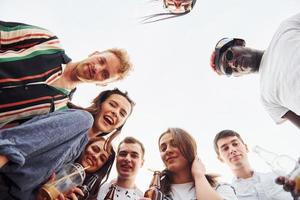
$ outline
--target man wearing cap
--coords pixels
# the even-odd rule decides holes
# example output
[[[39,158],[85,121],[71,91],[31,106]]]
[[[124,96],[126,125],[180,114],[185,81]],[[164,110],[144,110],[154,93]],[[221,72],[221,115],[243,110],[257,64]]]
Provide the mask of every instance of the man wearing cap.
[[[260,83],[261,99],[264,106],[269,114],[277,124],[281,123],[287,119],[299,128],[300,128],[300,33],[300,13],[289,18],[282,22],[274,36],[268,48],[264,51],[248,48],[244,40],[235,38],[222,38],[217,44],[211,58],[211,67],[220,75],[228,75],[239,76],[256,72],[260,74]]]

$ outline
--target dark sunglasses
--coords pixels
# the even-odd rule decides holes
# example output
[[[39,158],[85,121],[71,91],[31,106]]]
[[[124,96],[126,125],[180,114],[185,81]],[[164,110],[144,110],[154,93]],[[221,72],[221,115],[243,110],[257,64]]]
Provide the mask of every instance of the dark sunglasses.
[[[230,67],[222,66],[223,68],[223,70],[221,70],[221,65],[220,60],[223,53],[225,53],[225,57],[226,61],[230,61],[234,58],[234,54],[233,53],[229,48],[233,46],[245,46],[245,42],[243,39],[235,38],[222,38],[217,44],[215,48],[215,60],[214,62],[216,66],[216,70],[223,74],[230,76],[233,72],[232,68]]]
[[[228,62],[229,62],[233,60],[234,56],[233,52],[231,52],[233,51],[228,49],[225,53],[224,51],[225,55],[224,57],[227,63]],[[223,68],[225,75],[229,75],[228,76],[232,75],[233,71],[231,67],[227,66],[223,66]]]

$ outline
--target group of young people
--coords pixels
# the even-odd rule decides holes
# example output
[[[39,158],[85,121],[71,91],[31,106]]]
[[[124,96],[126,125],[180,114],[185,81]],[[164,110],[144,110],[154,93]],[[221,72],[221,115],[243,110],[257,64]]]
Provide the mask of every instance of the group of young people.
[[[53,174],[57,173],[67,164],[76,162],[84,166],[87,175],[84,182],[88,182],[93,174],[98,174],[97,182],[91,190],[87,199],[103,200],[112,184],[116,186],[115,199],[131,199],[148,200],[134,182],[139,169],[143,166],[145,149],[142,143],[133,137],[127,137],[119,144],[116,153],[112,147],[112,142],[119,134],[133,110],[134,103],[127,94],[117,89],[102,91],[88,108],[82,108],[71,103],[72,94],[80,83],[94,83],[102,85],[124,78],[132,67],[127,52],[121,49],[110,49],[100,52],[94,52],[89,57],[78,62],[71,61],[62,48],[57,37],[46,29],[25,24],[0,21],[0,165],[0,200],[19,199],[23,200],[42,199],[40,189],[43,185],[52,180]],[[218,159],[230,167],[235,177],[231,184],[218,182],[216,175],[206,174],[204,164],[197,153],[197,143],[191,134],[180,128],[169,128],[158,137],[158,149],[166,168],[162,171],[161,188],[165,200],[193,200],[215,200],[292,199],[291,194],[283,190],[281,186],[275,183],[276,176],[271,173],[262,174],[253,170],[248,160],[248,148],[239,134],[231,130],[224,130],[215,135],[214,146]],[[287,119],[299,126],[297,104],[297,73],[299,62],[298,52],[300,15],[296,15],[282,23],[268,50],[264,52],[247,48],[243,39],[223,39],[217,44],[211,60],[211,65],[219,74],[240,75],[258,71],[267,75],[262,76],[262,97],[267,109],[276,121]],[[74,188],[66,193],[61,193],[57,199],[76,199],[84,193],[78,188]],[[115,158],[118,175],[113,181],[106,183]],[[291,191],[294,196],[298,195],[297,191]],[[291,79],[285,79],[290,74]],[[275,98],[281,98],[278,102]]]

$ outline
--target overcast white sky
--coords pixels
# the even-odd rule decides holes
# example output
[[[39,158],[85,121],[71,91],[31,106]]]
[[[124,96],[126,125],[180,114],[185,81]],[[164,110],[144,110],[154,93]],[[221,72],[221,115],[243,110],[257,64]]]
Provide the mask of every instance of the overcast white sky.
[[[216,133],[224,129],[233,129],[240,133],[248,144],[250,148],[257,144],[275,152],[289,155],[296,158],[300,155],[300,134],[298,129],[288,122],[281,125],[275,125],[260,103],[259,94],[259,75],[252,75],[236,78],[219,77],[209,68],[209,57],[217,41],[223,37],[240,37],[246,40],[247,45],[260,49],[266,49],[274,32],[282,20],[298,12],[300,7],[300,0],[198,0],[191,13],[182,17],[145,25],[138,23],[140,17],[163,11],[162,1],[140,0],[86,0],[82,1],[68,0],[28,0],[24,1],[10,0],[0,0],[0,20],[9,21],[17,21],[41,26],[48,29],[57,34],[68,55],[75,61],[82,59],[95,50],[102,50],[113,47],[121,47],[127,49],[131,56],[135,69],[128,78],[107,87],[84,86],[79,87],[74,99],[75,103],[87,106],[90,102],[100,91],[115,87],[128,91],[131,97],[137,103],[133,113],[125,127],[119,140],[126,136],[133,136],[145,143],[146,153],[145,158],[146,162],[137,179],[137,185],[144,190],[150,182],[152,173],[146,169],[162,169],[163,165],[160,159],[157,143],[159,135],[169,127],[179,127],[185,129],[195,137],[198,143],[198,152],[206,165],[207,171],[222,174],[223,180],[230,182],[232,176],[228,168],[217,160],[213,149],[212,140]],[[270,170],[257,156],[249,153],[253,168],[261,171]],[[117,176],[114,169],[111,177]]]

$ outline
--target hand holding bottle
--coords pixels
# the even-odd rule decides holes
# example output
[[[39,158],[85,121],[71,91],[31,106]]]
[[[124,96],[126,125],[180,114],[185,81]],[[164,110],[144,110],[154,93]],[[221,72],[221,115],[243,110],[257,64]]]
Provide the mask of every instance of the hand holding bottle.
[[[291,193],[293,197],[299,197],[300,195],[300,159],[299,157],[298,162],[293,171],[287,176],[280,176],[276,178],[276,183],[280,185],[283,185],[283,189]]]
[[[276,173],[278,176],[275,181],[278,185],[283,185],[283,189],[288,192],[290,192],[293,197],[299,197],[300,195],[300,158],[297,163],[297,161],[287,155],[279,155],[277,154],[262,148],[258,146],[254,146],[253,151],[256,153],[270,166],[274,173]]]

